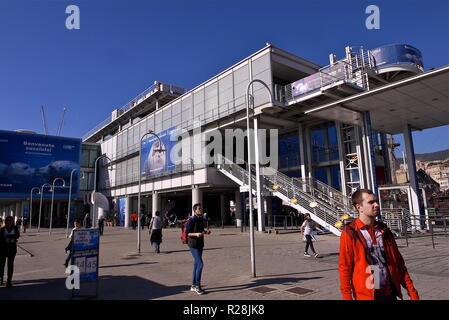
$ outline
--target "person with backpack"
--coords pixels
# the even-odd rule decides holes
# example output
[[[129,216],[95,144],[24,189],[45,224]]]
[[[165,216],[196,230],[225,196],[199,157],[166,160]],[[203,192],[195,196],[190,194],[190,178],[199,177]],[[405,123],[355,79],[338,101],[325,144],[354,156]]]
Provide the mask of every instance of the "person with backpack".
[[[6,287],[12,287],[12,279],[14,268],[14,260],[17,253],[17,239],[21,236],[18,227],[14,223],[14,218],[11,216],[7,216],[5,219],[5,224],[0,230],[0,285],[3,285],[4,273],[5,265],[7,259],[7,280]]]
[[[193,257],[194,261],[193,274],[192,279],[192,283],[190,291],[192,291],[200,295],[204,294],[205,292],[201,287],[201,280],[202,270],[204,265],[203,263],[202,256],[204,245],[204,234],[210,234],[210,230],[205,230],[205,221],[203,215],[202,207],[200,203],[198,203],[193,206],[194,215],[188,219],[188,220],[185,224],[185,235],[189,249]]]
[[[160,216],[160,212],[156,210],[155,215],[152,219],[151,219],[149,224],[148,227],[150,234],[150,241],[151,245],[155,248],[155,252],[160,254],[160,245],[162,241],[162,229],[164,221],[164,219]]]

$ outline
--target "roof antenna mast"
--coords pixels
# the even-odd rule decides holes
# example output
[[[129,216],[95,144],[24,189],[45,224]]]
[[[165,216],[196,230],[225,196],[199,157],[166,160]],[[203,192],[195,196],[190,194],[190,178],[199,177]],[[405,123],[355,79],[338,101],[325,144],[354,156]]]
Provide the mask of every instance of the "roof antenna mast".
[[[55,135],[59,136],[63,125],[64,117],[66,110],[66,108],[64,107],[62,115],[58,129],[57,134]]]
[[[47,124],[44,110],[44,106],[42,104],[41,106],[41,111],[42,119],[44,130],[45,135],[48,135]]]

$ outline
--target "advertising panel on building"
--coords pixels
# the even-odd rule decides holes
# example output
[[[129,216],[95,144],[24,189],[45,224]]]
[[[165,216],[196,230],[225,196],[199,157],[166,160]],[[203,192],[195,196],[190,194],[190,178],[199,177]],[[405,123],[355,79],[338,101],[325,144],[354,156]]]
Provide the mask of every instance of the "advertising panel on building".
[[[423,69],[423,60],[421,52],[416,48],[412,46],[403,44],[395,44],[391,45],[388,45],[377,48],[370,51],[375,63],[376,67],[380,68],[383,67],[400,64],[413,64]]]
[[[151,136],[142,141],[142,154],[140,168],[141,177],[151,176],[159,173],[171,171],[175,169],[175,165],[173,160],[170,156],[171,151],[177,142],[174,138],[176,131],[176,127],[173,127],[156,134],[158,135],[159,139],[155,136]]]
[[[118,217],[117,226],[125,226],[126,205],[127,198],[123,197],[118,199]]]
[[[66,187],[62,188],[62,182],[58,180],[55,184],[59,188],[55,188],[54,197],[59,198],[67,197],[69,193],[70,176],[73,169],[80,169],[81,147],[81,139],[69,138],[17,132],[5,131],[0,131],[0,198],[26,198],[30,196],[30,190],[34,187],[40,187],[46,183],[52,185],[55,178],[60,178],[64,179]],[[79,189],[79,171],[73,175],[72,188],[72,196],[77,198]],[[52,193],[44,193],[43,197],[50,197]]]

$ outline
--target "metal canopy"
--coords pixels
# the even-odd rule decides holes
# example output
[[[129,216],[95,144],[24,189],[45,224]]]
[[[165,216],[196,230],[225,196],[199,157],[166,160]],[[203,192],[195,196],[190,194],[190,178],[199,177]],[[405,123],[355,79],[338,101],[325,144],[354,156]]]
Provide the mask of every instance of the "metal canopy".
[[[361,124],[360,112],[370,111],[372,126],[373,130],[391,134],[398,134],[403,132],[404,125],[410,124],[413,130],[420,130],[442,126],[449,125],[449,65],[441,68],[418,75],[362,93],[305,111],[306,114],[326,119],[340,121],[346,123]]]

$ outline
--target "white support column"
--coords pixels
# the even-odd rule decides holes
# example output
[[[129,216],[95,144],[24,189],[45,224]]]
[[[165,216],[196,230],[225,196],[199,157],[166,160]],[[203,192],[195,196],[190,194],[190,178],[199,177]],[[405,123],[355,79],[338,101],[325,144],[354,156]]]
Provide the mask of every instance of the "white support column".
[[[411,214],[420,216],[421,217],[423,213],[422,212],[419,197],[419,190],[417,177],[416,172],[415,156],[411,128],[408,124],[404,126],[403,131],[404,140],[406,156],[406,160],[408,169],[408,173],[410,182],[410,194],[411,198],[410,209]]]
[[[256,178],[256,186],[257,194],[256,192],[257,202],[258,226],[257,231],[261,232],[265,230],[265,214],[264,210],[262,192],[263,192],[261,184],[260,165],[260,156],[259,152],[261,149],[261,142],[259,138],[258,132],[259,128],[259,122],[260,120],[258,116],[253,119],[254,129],[254,136],[255,156]]]
[[[19,218],[20,211],[21,213],[21,209],[20,207],[21,203],[20,202],[16,202],[15,207],[14,216],[14,220],[16,223],[18,216]]]
[[[241,203],[241,196],[240,191],[238,188],[235,192],[235,212],[236,226],[238,227],[242,227],[243,215]]]
[[[368,188],[372,190],[377,195],[377,186],[375,166],[374,149],[372,138],[372,133],[371,124],[370,113],[371,112],[367,111],[362,114],[363,118],[363,128],[362,133],[363,139],[362,139],[364,154],[364,168],[366,173],[367,183]]]
[[[302,178],[306,178],[306,163],[305,154],[304,131],[303,124],[299,122],[298,126],[299,144],[300,158],[301,176]]]
[[[158,192],[157,191],[153,191],[152,194],[152,215],[154,218],[156,211],[159,211],[159,199],[160,197]]]
[[[311,128],[307,127],[305,129],[305,141],[306,145],[307,163],[307,177],[303,177],[306,178],[312,178],[314,177],[312,165],[312,151],[313,153],[312,146],[310,136],[310,129]]]
[[[346,176],[345,171],[346,171],[344,158],[346,154],[343,145],[341,127],[341,123],[337,121],[335,123],[337,135],[337,139],[339,158],[340,175],[341,189],[342,192],[346,197],[347,193],[346,180]]]
[[[125,217],[124,226],[125,228],[129,228],[130,224],[130,215],[131,201],[131,197],[127,196],[126,195],[125,210]]]
[[[199,203],[203,205],[202,200],[202,190],[196,185],[195,184],[192,188],[192,207],[197,203]],[[192,211],[192,216],[193,214],[193,209],[191,209]]]
[[[359,174],[359,178],[360,188],[369,188],[366,183],[364,168],[364,160],[363,143],[361,143],[361,140],[360,127],[356,126],[354,126],[354,133],[356,141],[356,147],[358,166]]]

